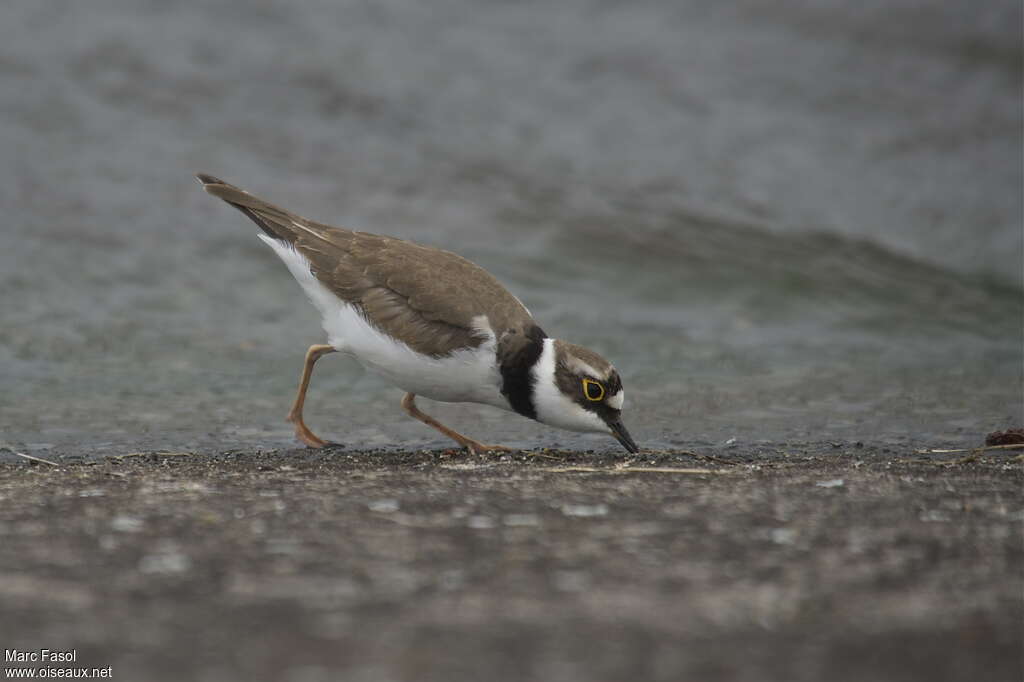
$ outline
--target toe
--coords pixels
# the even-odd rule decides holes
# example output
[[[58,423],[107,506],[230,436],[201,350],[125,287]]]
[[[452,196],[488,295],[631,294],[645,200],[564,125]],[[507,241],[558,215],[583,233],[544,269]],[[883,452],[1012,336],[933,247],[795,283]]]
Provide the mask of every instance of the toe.
[[[314,448],[322,448],[328,445],[328,442],[321,439],[307,429],[296,429],[296,438],[309,447]]]

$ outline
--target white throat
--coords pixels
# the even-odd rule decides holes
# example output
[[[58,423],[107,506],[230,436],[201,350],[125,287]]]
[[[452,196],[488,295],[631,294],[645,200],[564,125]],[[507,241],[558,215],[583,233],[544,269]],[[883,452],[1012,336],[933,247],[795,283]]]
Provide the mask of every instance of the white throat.
[[[556,368],[556,357],[555,340],[549,337],[543,340],[543,351],[531,371],[534,379],[533,392],[533,399],[538,421],[550,425],[574,431],[607,433],[609,429],[596,414],[583,408],[570,398],[561,392],[556,382],[555,372]]]

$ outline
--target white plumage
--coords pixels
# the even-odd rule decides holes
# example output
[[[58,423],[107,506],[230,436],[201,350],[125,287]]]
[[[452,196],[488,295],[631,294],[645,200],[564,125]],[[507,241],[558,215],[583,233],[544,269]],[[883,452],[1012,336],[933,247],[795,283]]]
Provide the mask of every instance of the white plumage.
[[[555,375],[556,350],[554,338],[544,338],[542,354],[532,370],[534,379],[534,402],[536,407],[538,420],[544,423],[578,432],[608,432],[608,427],[596,413],[586,410],[565,395],[557,386]]]
[[[495,350],[496,338],[483,314],[474,320],[484,342],[475,348],[458,350],[443,358],[434,358],[417,353],[405,344],[377,330],[352,306],[331,293],[311,272],[308,260],[288,244],[263,235],[258,235],[281,259],[322,316],[322,323],[330,345],[339,351],[355,357],[364,367],[382,376],[405,391],[442,402],[476,402],[510,410],[508,402],[500,393],[501,378],[496,362]]]

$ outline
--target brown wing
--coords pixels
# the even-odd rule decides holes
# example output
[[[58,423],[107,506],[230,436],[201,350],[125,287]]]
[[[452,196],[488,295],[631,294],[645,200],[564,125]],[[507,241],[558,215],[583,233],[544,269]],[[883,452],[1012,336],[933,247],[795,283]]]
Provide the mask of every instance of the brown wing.
[[[309,260],[314,275],[338,297],[356,306],[375,327],[395,338],[400,338],[415,350],[434,356],[443,356],[455,349],[477,346],[484,340],[473,327],[474,316],[485,315],[498,338],[509,332],[520,335],[535,325],[527,309],[486,270],[453,253],[399,239],[342,229],[311,221],[268,203],[212,176],[196,175],[207,192],[224,200],[244,213],[271,237],[290,243]]]

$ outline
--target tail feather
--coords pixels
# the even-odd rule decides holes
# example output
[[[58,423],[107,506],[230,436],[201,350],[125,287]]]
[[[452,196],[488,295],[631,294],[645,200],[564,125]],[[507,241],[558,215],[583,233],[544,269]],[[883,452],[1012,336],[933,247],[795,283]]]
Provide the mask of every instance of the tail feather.
[[[271,238],[292,243],[296,240],[295,229],[305,222],[302,218],[254,196],[243,190],[212,175],[201,173],[195,175],[206,192],[224,201],[239,210],[253,221]]]

